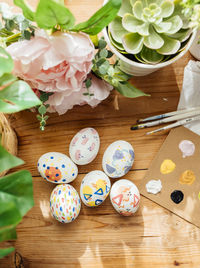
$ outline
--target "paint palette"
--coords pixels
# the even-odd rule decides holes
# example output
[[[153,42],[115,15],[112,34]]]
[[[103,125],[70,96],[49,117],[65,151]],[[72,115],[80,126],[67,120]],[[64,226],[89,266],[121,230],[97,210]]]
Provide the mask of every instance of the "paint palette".
[[[172,130],[166,139],[157,155],[153,161],[143,181],[139,188],[141,194],[176,214],[199,227],[200,227],[200,167],[200,136],[183,127],[179,127]]]

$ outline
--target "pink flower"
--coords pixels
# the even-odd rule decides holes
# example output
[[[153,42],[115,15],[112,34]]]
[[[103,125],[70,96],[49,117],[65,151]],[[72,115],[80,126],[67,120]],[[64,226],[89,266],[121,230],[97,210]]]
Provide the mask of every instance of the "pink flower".
[[[56,111],[60,114],[64,113],[75,105],[80,105],[88,103],[89,105],[94,106],[107,97],[112,87],[103,81],[94,77],[90,91],[95,95],[91,97],[82,95],[87,92],[84,81],[87,77],[91,70],[95,51],[94,47],[88,35],[81,33],[67,33],[57,32],[50,36],[43,30],[37,30],[34,37],[30,41],[26,40],[17,42],[9,46],[7,50],[11,55],[14,61],[14,74],[29,83],[32,88],[46,92],[51,92],[55,93],[49,98],[50,110],[52,111]]]

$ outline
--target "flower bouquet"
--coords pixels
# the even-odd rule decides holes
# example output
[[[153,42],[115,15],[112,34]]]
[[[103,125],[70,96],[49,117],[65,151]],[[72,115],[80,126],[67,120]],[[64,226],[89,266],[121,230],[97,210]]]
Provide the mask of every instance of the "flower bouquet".
[[[40,0],[34,12],[23,0],[14,0],[14,4],[22,8],[23,14],[13,14],[11,8],[5,3],[0,3],[0,10],[3,22],[0,32],[0,43],[11,56],[14,61],[14,68],[13,73],[22,80],[26,81],[43,103],[38,108],[39,113],[37,117],[40,122],[40,127],[43,131],[48,117],[45,112],[57,112],[60,114],[64,114],[75,105],[89,104],[90,106],[94,107],[109,96],[110,91],[114,88],[126,97],[137,97],[146,95],[128,82],[130,76],[121,71],[118,66],[118,62],[111,64],[109,59],[114,55],[106,49],[106,41],[102,38],[98,40],[97,34],[114,19],[121,6],[121,0],[111,0],[86,21],[76,25],[74,16],[64,4],[64,0]]]

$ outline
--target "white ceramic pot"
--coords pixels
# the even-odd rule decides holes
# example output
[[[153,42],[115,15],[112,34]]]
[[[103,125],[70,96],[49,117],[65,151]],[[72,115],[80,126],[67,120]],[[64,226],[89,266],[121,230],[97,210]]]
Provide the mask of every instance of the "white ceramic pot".
[[[187,44],[183,50],[175,57],[165,62],[153,65],[140,63],[133,61],[127,58],[116,49],[111,43],[106,28],[104,28],[103,33],[105,39],[112,52],[116,55],[119,60],[120,68],[120,69],[126,73],[135,76],[144,76],[156,71],[157,70],[161,68],[165,67],[173,63],[179,59],[183,56],[184,56],[191,46],[196,36],[196,31],[194,31]]]
[[[200,40],[200,30],[198,30],[195,38],[189,50],[192,55],[198,60],[200,60],[200,44],[198,43]]]

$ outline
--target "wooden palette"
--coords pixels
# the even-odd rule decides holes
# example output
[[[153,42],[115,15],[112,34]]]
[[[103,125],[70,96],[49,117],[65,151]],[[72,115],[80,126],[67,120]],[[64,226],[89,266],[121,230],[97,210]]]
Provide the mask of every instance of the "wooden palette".
[[[148,171],[139,188],[141,194],[155,202],[171,211],[181,217],[199,227],[200,227],[200,201],[199,197],[200,189],[200,137],[196,134],[192,132],[184,127],[179,127],[172,130],[166,139],[157,155],[153,161]],[[195,150],[192,155],[183,157],[183,153],[179,148],[180,141],[187,140],[192,142],[195,146]],[[162,184],[162,190],[155,195],[147,192],[146,185],[150,180],[161,180]],[[176,166],[173,171],[167,174],[162,174],[160,170],[161,164],[167,159],[173,161]],[[190,170],[195,176],[194,182],[190,184],[182,184],[183,180],[183,174],[186,170]],[[173,202],[171,198],[171,194],[175,189],[182,192],[184,196],[182,201],[177,204]]]

